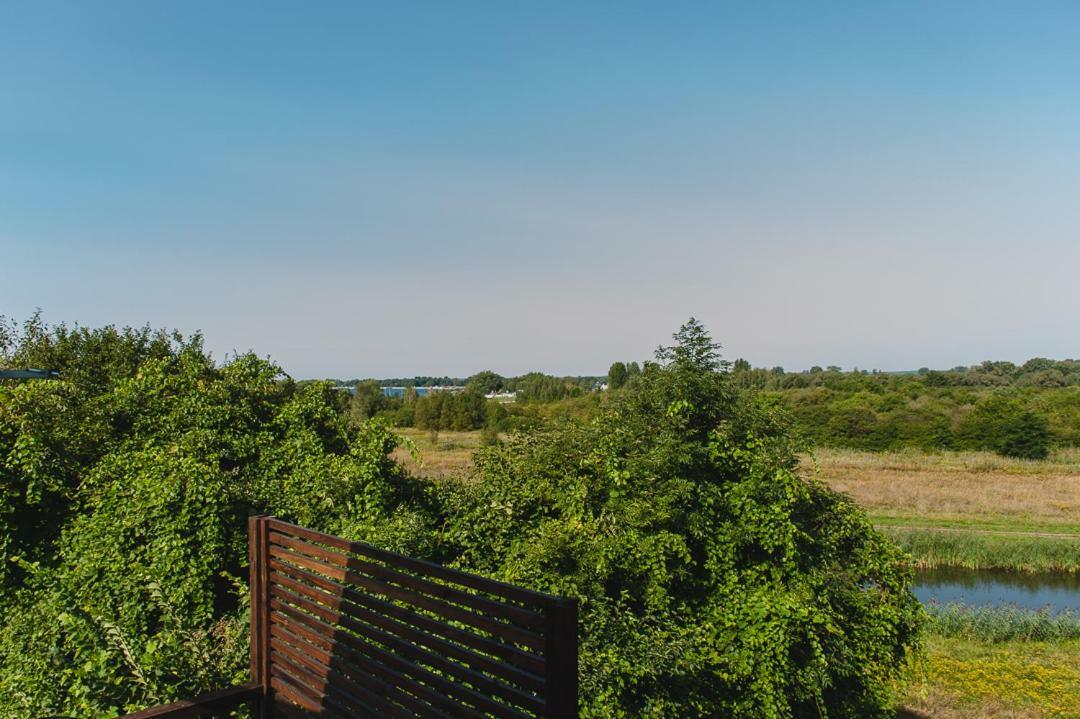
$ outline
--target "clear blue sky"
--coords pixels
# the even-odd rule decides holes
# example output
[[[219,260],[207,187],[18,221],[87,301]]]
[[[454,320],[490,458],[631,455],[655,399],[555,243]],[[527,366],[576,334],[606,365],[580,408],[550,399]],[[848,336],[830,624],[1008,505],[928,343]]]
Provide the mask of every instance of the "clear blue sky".
[[[827,364],[893,369],[1080,355],[1080,5],[1073,3],[530,3],[13,3],[0,4],[0,313],[22,318],[40,306],[51,321],[153,325],[203,330],[217,357],[237,348],[271,355],[295,376],[372,376],[499,371],[603,372],[613,359],[643,359],[692,313],[707,324],[731,356],[795,369]]]

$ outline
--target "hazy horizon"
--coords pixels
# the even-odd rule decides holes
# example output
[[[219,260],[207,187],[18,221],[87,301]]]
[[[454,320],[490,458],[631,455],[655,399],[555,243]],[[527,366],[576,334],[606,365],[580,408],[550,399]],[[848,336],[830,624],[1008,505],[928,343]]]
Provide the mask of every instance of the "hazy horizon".
[[[827,364],[891,371],[1080,355],[1080,92],[1080,6],[983,4],[681,6],[546,4],[531,9],[494,4],[384,6],[190,3],[174,6],[105,2],[91,6],[9,5],[0,34],[0,313],[22,320],[40,306],[47,321],[202,329],[216,357],[236,349],[271,356],[295,377],[464,376],[488,367],[502,373],[603,374],[612,360],[645,360],[692,314],[709,328],[728,358],[796,370]]]

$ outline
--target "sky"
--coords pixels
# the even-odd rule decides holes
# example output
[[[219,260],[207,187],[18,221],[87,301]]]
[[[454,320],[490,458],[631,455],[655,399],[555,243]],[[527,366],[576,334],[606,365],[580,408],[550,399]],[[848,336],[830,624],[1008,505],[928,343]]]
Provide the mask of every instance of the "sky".
[[[1080,355],[1080,4],[1066,2],[638,3],[634,2],[450,3],[227,2],[109,3],[0,2],[0,313],[21,320],[40,307],[47,321],[199,329],[217,359],[246,349],[270,356],[294,377],[466,376],[486,367],[510,375],[536,369],[558,374],[600,374],[615,360],[645,360],[691,315],[705,323],[729,357],[793,370],[817,364],[890,370]]]

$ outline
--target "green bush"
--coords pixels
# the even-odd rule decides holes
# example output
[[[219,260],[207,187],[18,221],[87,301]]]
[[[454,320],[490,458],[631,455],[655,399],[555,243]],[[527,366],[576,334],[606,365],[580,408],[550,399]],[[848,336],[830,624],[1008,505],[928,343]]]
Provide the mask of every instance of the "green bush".
[[[203,351],[200,339],[139,330],[45,328],[33,321],[3,349],[2,363],[59,368],[60,380],[0,383],[0,673],[0,704],[4,717],[35,717],[52,714],[102,718],[229,684],[246,676],[246,516],[269,512],[331,531],[371,537],[392,546],[396,523],[413,521],[410,513],[393,511],[413,486],[388,456],[394,437],[377,425],[351,423],[340,394],[322,382],[299,388],[266,361],[245,354],[217,367]]]
[[[1026,459],[1042,459],[1048,456],[1050,447],[1050,434],[1046,418],[1026,408],[1015,398],[995,394],[979,402],[963,420],[957,432],[958,438],[966,444],[966,448],[991,450],[1003,455]]]
[[[773,403],[736,390],[729,375],[719,372],[713,344],[695,322],[678,333],[676,346],[661,353],[663,366],[653,364],[591,422],[565,421],[477,454],[474,482],[442,487],[440,560],[516,583],[581,598],[582,717],[889,717],[889,688],[917,644],[922,613],[910,590],[913,579],[898,550],[871,527],[862,512],[841,496],[795,475],[798,445],[791,441],[786,420]]]

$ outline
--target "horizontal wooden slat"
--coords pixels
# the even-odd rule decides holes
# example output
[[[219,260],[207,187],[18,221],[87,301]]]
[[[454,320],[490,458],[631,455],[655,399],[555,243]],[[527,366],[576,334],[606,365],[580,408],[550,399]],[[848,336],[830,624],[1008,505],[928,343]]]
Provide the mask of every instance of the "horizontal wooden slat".
[[[382,719],[400,719],[414,715],[382,700],[372,701],[373,695],[357,696],[357,685],[346,681],[342,675],[330,673],[326,668],[304,657],[302,653],[280,640],[269,645],[277,651],[275,667],[296,686],[301,687],[311,696],[318,697],[322,706],[345,717],[378,717]]]
[[[125,715],[119,719],[179,719],[190,717],[204,716],[212,713],[237,707],[245,703],[257,701],[261,695],[261,687],[256,684],[246,684],[204,694],[193,698],[155,707]]]
[[[541,635],[426,595],[421,594],[309,557],[290,552],[286,549],[272,545],[269,553],[273,559],[294,564],[337,580],[363,587],[378,594],[422,608],[444,617],[455,620],[531,649],[541,649],[544,643]]]
[[[315,623],[324,625],[324,632],[336,641],[342,641],[366,656],[372,662],[383,664],[430,686],[445,695],[460,697],[467,703],[504,719],[528,719],[528,715],[516,708],[500,702],[457,682],[449,680],[405,657],[371,644],[334,627],[346,627],[355,631],[367,631],[358,622],[327,607],[274,584],[271,589],[271,607],[275,606],[274,600],[290,603],[314,615],[311,619]],[[411,647],[399,646],[403,653],[410,652]]]
[[[311,696],[310,691],[302,687],[289,678],[279,665],[272,665],[270,685],[272,690],[279,701],[283,698],[307,711],[320,714],[323,708],[320,698]]]
[[[354,683],[362,685],[374,693],[379,693],[387,699],[410,709],[414,714],[435,719],[448,719],[445,715],[435,710],[422,700],[406,692],[404,688],[411,684],[408,678],[390,670],[379,672],[362,671],[362,664],[353,661],[359,654],[341,642],[330,640],[304,622],[311,618],[288,606],[274,608],[272,631],[284,631],[308,643],[304,647],[316,660],[345,668]],[[293,617],[288,616],[290,612],[295,613]]]
[[[420,702],[445,709],[454,717],[461,708],[460,704],[443,693],[416,681],[414,677],[407,675],[376,660],[369,645],[346,633],[337,633],[334,628],[318,619],[272,597],[271,605],[275,611],[285,615],[298,624],[288,627],[295,632],[302,626],[318,636],[337,636],[329,642],[332,650],[349,661],[357,676],[365,672],[401,690],[406,690]],[[394,695],[394,701],[404,704],[409,704],[404,698]]]
[[[407,707],[415,707],[420,704],[402,690],[388,684],[365,672],[357,671],[355,667],[344,661],[341,655],[326,651],[311,644],[304,638],[302,628],[291,623],[273,625],[271,644],[295,660],[304,663],[311,671],[326,677],[329,683],[356,697],[358,701],[377,708],[390,717],[411,717],[415,714],[392,702],[396,701]]]
[[[545,668],[542,656],[521,650],[510,644],[506,644],[468,630],[440,622],[409,607],[396,605],[302,568],[273,559],[271,563],[271,568],[315,585],[331,593],[339,593],[351,602],[357,603],[390,617],[396,618],[421,630],[439,635],[449,640],[465,645],[488,655],[493,655],[504,660],[522,673],[542,680]],[[522,684],[529,684],[531,680],[525,679]]]
[[[304,677],[310,677],[313,681],[303,680],[306,685],[319,690],[328,695],[336,693],[338,701],[354,710],[358,710],[366,714],[388,717],[406,717],[411,716],[402,709],[391,704],[382,697],[372,693],[339,672],[330,669],[329,665],[315,659],[315,650],[300,640],[291,636],[279,627],[272,627],[270,646],[276,659],[301,667],[309,673]],[[299,680],[304,678],[294,673]]]
[[[434,668],[441,673],[445,673],[491,696],[498,697],[519,707],[535,711],[542,711],[543,703],[536,695],[525,692],[516,687],[502,683],[468,667],[450,660],[440,653],[409,642],[393,634],[357,621],[356,617],[342,612],[340,600],[316,589],[291,580],[283,576],[272,574],[276,584],[272,589],[272,594],[282,585],[287,586],[296,593],[324,604],[339,615],[332,621],[384,646],[395,654]]]
[[[453,603],[469,607],[490,616],[498,617],[528,628],[543,629],[543,617],[541,613],[467,592],[417,576],[408,574],[389,567],[339,553],[302,540],[271,531],[269,540],[272,544],[358,573],[362,573],[387,582]]]
[[[539,608],[545,608],[558,598],[551,595],[442,566],[438,564],[377,548],[364,543],[352,541],[326,534],[277,519],[272,517],[269,521],[272,530],[336,548],[343,551],[365,556],[422,574],[442,579]]]
[[[534,655],[528,655],[512,646],[493,641],[461,630],[456,631],[434,620],[369,596],[326,578],[275,560],[270,567],[279,574],[274,577],[299,592],[304,582],[312,584],[323,590],[306,595],[412,642],[422,644],[441,654],[452,657],[480,670],[493,674],[512,684],[537,691],[541,690],[544,683],[541,677],[494,657],[474,651],[443,638],[448,635],[458,639],[465,636],[480,640],[468,642],[471,646],[479,646],[504,658],[526,661],[531,658],[533,666],[542,666],[542,660]],[[401,621],[396,617],[402,617],[407,621]]]

